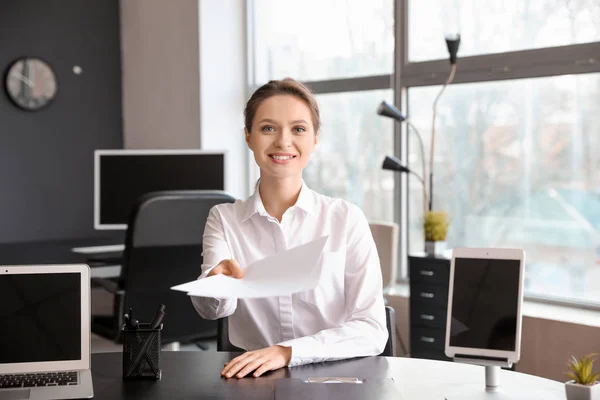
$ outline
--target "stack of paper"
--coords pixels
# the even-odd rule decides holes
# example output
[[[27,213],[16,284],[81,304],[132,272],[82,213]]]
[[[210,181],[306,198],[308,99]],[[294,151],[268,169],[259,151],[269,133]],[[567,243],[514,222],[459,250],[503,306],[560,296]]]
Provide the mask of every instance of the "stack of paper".
[[[241,280],[220,274],[175,286],[170,289],[186,292],[192,296],[223,298],[256,298],[278,296],[283,296],[302,291],[313,289],[317,286],[321,275],[322,267],[321,258],[328,235],[308,243],[288,250],[279,254],[256,261],[244,270],[244,276]]]

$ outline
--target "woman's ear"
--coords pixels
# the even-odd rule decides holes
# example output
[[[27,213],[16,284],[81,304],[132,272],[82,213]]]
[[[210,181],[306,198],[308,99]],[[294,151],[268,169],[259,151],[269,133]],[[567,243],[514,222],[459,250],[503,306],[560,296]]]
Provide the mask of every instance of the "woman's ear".
[[[246,129],[248,128],[244,128],[245,136],[245,140],[250,150],[252,150],[251,141],[250,132]]]
[[[318,131],[315,136],[314,140],[314,144],[316,145],[318,144],[318,140],[320,133],[320,131]]]

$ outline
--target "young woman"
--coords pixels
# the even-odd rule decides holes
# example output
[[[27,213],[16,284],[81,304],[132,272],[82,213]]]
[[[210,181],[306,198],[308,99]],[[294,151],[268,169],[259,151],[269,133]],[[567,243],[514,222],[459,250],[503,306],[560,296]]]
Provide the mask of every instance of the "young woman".
[[[267,371],[290,366],[362,356],[378,355],[384,350],[387,335],[380,266],[376,248],[366,219],[360,208],[343,200],[330,198],[310,190],[302,181],[302,172],[318,142],[320,118],[317,102],[308,88],[293,79],[287,78],[280,81],[271,81],[255,91],[245,108],[245,139],[260,169],[260,179],[254,194],[248,200],[215,206],[210,212],[204,232],[202,274],[199,279],[219,273],[242,279],[244,268],[255,261],[328,235],[325,251],[335,253],[322,266],[323,272],[318,286],[313,290],[280,297],[255,299],[224,299],[192,297],[193,306],[204,319],[229,318],[229,337],[232,344],[248,351],[227,364],[221,372],[222,376],[240,378],[252,373],[256,378]]]

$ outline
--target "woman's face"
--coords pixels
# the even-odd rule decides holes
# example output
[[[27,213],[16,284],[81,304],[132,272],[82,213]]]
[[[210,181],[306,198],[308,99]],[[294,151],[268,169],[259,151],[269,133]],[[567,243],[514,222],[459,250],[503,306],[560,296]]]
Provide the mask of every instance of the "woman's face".
[[[264,100],[257,109],[250,132],[246,131],[246,141],[249,147],[253,151],[255,160],[261,171],[261,177],[285,178],[295,176],[301,177],[303,169],[307,164],[311,154],[317,142],[317,135],[314,131],[310,108],[303,100],[291,95],[277,95]]]

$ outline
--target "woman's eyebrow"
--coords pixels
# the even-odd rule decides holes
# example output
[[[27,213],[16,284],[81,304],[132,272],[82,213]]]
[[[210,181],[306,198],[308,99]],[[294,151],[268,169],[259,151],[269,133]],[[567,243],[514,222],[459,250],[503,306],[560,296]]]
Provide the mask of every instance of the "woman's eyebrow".
[[[278,124],[278,122],[274,120],[267,118],[263,118],[265,119],[261,119],[258,123],[262,123],[265,122],[274,124]],[[299,120],[295,120],[290,122],[290,124],[295,124],[302,123],[307,124],[309,123],[305,120],[301,119]]]
[[[259,123],[261,123],[266,122],[274,124],[278,124],[277,121],[270,119],[266,118],[259,121]]]

